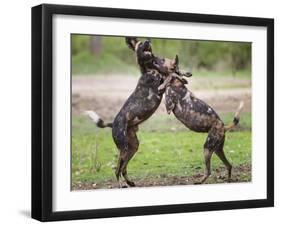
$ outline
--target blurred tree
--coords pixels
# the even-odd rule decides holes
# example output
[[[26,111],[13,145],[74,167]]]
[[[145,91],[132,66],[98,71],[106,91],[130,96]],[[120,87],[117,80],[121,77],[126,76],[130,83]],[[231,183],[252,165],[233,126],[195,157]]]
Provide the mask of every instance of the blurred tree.
[[[101,53],[102,49],[102,37],[100,36],[91,36],[90,39],[90,52],[94,55],[99,55]]]
[[[188,67],[188,70],[208,70],[226,72],[236,76],[237,71],[245,70],[249,70],[251,65],[251,43],[213,41],[185,40],[164,39],[153,38],[151,39],[154,55],[165,58],[173,58],[176,54],[179,55],[180,63],[180,68]],[[72,35],[71,41],[72,45],[73,66],[75,73],[92,73],[100,71],[106,72],[128,70],[128,68],[137,70],[135,56],[134,52],[128,49],[124,37],[104,36]],[[140,40],[144,40],[146,38],[140,38]]]
[[[72,50],[72,54],[75,55],[85,51],[87,51],[89,44],[89,36],[85,35],[73,35],[71,36]]]
[[[181,44],[180,53],[179,51],[181,62],[182,64],[187,66],[191,72],[194,68],[197,68],[199,63],[198,54],[199,43],[196,41],[189,41],[181,40]]]
[[[247,67],[250,62],[251,58],[251,52],[249,46],[250,45],[246,45],[243,43],[234,43],[232,42],[229,46],[231,61],[231,67],[233,76],[235,76],[237,71]]]

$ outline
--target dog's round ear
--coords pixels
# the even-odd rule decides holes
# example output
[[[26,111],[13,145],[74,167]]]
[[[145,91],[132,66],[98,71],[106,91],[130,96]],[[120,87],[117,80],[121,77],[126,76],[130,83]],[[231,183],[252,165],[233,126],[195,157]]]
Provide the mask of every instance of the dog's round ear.
[[[175,65],[178,65],[179,64],[179,60],[178,55],[176,55],[173,61],[174,66]]]
[[[192,77],[192,73],[190,72],[186,72],[181,75],[187,77]]]
[[[138,41],[137,38],[133,37],[126,37],[125,40],[128,47],[134,51],[135,49],[135,47]]]
[[[188,84],[188,81],[186,79],[182,78],[181,79],[182,83],[184,84]]]

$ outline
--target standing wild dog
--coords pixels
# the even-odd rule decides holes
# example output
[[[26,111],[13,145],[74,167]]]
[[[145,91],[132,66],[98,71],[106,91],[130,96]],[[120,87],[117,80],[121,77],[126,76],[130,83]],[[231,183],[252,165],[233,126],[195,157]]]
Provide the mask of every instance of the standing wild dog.
[[[158,87],[163,83],[164,79],[167,74],[163,74],[159,73],[159,70],[170,72],[177,72],[177,56],[175,60],[161,59],[153,55],[151,46],[148,40],[141,42],[134,38],[126,38],[126,42],[130,49],[135,51],[137,62],[140,68],[141,76],[134,91],[133,92],[126,101],[112,123],[105,123],[95,112],[91,111],[86,112],[92,120],[96,122],[97,126],[101,128],[110,127],[112,128],[112,135],[115,143],[120,153],[115,174],[121,188],[120,177],[122,175],[129,186],[135,186],[134,182],[129,179],[127,173],[127,165],[130,160],[138,150],[139,142],[136,133],[138,130],[138,125],[150,117],[155,112],[162,100],[163,92],[162,93],[158,91]]]
[[[226,126],[212,107],[211,107],[203,101],[195,97],[191,91],[184,85],[183,79],[179,79],[177,74],[171,73],[164,82],[159,88],[160,92],[161,91],[165,90],[165,101],[166,109],[169,115],[172,110],[176,118],[180,121],[188,128],[193,131],[198,132],[207,132],[208,134],[206,141],[204,145],[204,154],[206,170],[205,169],[205,174],[199,183],[204,183],[211,173],[211,163],[210,165],[212,154],[215,152],[227,168],[228,172],[228,180],[232,179],[231,178],[231,174],[232,166],[227,159],[225,155],[223,150],[225,138],[225,132],[229,130],[235,126],[239,123],[239,115],[243,107],[243,102],[241,102],[236,112],[232,123]]]

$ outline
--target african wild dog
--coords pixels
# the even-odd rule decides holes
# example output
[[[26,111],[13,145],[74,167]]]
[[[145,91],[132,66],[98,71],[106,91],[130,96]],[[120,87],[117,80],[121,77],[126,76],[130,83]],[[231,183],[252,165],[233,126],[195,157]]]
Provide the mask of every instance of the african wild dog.
[[[129,187],[136,185],[128,178],[127,171],[127,165],[130,160],[138,150],[139,142],[136,133],[138,130],[138,125],[150,117],[155,112],[162,100],[163,92],[162,93],[158,91],[158,87],[163,83],[164,79],[167,74],[163,74],[159,73],[159,70],[170,72],[177,71],[176,64],[177,66],[177,58],[173,60],[165,59],[161,59],[153,55],[150,43],[148,40],[141,42],[134,38],[126,38],[126,42],[129,47],[130,48],[135,51],[137,62],[140,68],[141,76],[134,91],[133,92],[126,101],[112,123],[105,123],[94,111],[87,111],[86,113],[96,122],[97,126],[102,128],[107,127],[112,127],[112,135],[115,143],[120,153],[115,174],[121,188],[121,185],[119,180],[121,173]]]
[[[165,103],[168,114],[172,111],[177,119],[183,123],[186,127],[193,131],[198,132],[207,132],[208,134],[206,141],[204,145],[204,154],[206,170],[205,169],[205,174],[199,183],[204,183],[211,173],[211,168],[210,163],[213,152],[215,152],[227,168],[228,172],[228,180],[232,179],[231,178],[231,174],[232,166],[227,159],[225,155],[223,150],[225,138],[225,132],[229,130],[235,126],[239,123],[239,115],[243,107],[243,102],[241,102],[236,112],[232,123],[226,126],[212,107],[211,107],[203,101],[195,97],[193,94],[185,85],[182,78],[179,79],[177,74],[171,73],[164,82],[158,89],[162,91],[165,90]]]

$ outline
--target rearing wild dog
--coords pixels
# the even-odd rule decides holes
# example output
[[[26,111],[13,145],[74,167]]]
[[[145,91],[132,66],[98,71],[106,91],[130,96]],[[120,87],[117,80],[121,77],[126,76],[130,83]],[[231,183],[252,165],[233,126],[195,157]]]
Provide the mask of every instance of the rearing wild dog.
[[[129,179],[127,173],[127,165],[130,160],[138,150],[139,142],[136,133],[138,130],[138,125],[150,117],[155,112],[162,100],[163,92],[162,93],[158,91],[158,87],[163,83],[164,79],[168,74],[162,73],[164,74],[159,73],[159,70],[170,72],[174,72],[177,71],[177,57],[173,60],[165,59],[161,59],[153,55],[151,46],[148,40],[141,42],[134,38],[126,38],[126,42],[130,49],[135,51],[137,62],[140,68],[141,76],[134,91],[133,92],[126,101],[112,123],[105,123],[94,111],[87,111],[86,113],[96,122],[97,126],[102,128],[107,127],[112,127],[112,135],[115,143],[119,151],[119,157],[115,173],[120,186],[121,188],[120,177],[122,175],[129,186],[135,186],[134,182]]]
[[[225,138],[225,133],[239,123],[239,115],[243,107],[243,102],[241,102],[236,112],[232,123],[226,126],[212,107],[211,107],[203,101],[195,97],[191,91],[186,87],[182,79],[179,79],[177,74],[171,73],[159,88],[160,91],[165,90],[165,103],[168,114],[172,111],[177,119],[183,123],[189,129],[196,132],[207,132],[208,134],[204,147],[204,156],[206,169],[203,177],[199,183],[205,182],[211,173],[211,158],[214,151],[228,169],[228,180],[231,180],[231,174],[232,166],[227,159],[223,150]]]

